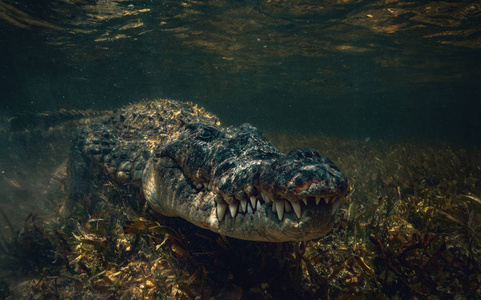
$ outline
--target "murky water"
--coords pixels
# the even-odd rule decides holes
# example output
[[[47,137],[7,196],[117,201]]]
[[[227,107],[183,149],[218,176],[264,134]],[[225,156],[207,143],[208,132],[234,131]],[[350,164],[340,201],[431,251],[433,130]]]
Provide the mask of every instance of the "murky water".
[[[95,1],[66,0],[62,1],[0,1],[0,13],[2,48],[1,100],[8,114],[24,111],[38,111],[79,108],[102,109],[116,107],[145,98],[163,97],[197,102],[219,116],[225,124],[253,123],[263,129],[376,139],[396,140],[413,138],[446,140],[470,145],[480,143],[480,60],[479,19],[481,4],[477,1],[294,1]]]
[[[481,1],[303,0],[228,1],[86,0],[0,0],[0,299],[37,298],[79,298],[211,299],[308,299],[463,298],[480,298],[481,197]],[[142,194],[117,195],[104,191],[102,211],[90,213],[88,196],[72,210],[66,209],[66,163],[73,124],[67,120],[81,110],[103,110],[116,108],[145,99],[166,98],[193,102],[218,116],[224,126],[248,122],[258,127],[284,152],[299,147],[310,147],[329,157],[347,176],[353,191],[352,197],[341,205],[333,230],[324,237],[307,243],[265,244],[222,238],[181,221],[177,224],[145,210],[135,211],[121,199],[142,200]],[[119,183],[112,180],[102,188],[114,191]]]

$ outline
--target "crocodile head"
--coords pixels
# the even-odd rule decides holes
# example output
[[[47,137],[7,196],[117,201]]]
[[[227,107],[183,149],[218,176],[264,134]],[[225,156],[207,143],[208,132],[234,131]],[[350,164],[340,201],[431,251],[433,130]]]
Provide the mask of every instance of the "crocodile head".
[[[324,235],[332,228],[336,212],[349,193],[348,181],[341,171],[326,157],[322,157],[313,149],[297,149],[285,155],[268,141],[259,130],[248,124],[224,129],[193,123],[186,125],[176,134],[169,137],[167,142],[154,152],[148,163],[142,180],[145,197],[153,208],[164,215],[181,217],[196,225],[230,237],[248,240],[277,242],[314,239]]]

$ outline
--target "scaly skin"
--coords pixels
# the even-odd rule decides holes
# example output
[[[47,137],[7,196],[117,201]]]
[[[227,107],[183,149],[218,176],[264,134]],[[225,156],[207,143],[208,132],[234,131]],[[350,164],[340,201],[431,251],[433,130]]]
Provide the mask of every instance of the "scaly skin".
[[[70,192],[71,199],[79,200],[91,193],[91,185],[98,186],[96,180],[114,180],[131,190],[137,188],[142,190],[147,201],[154,210],[167,216],[180,217],[196,225],[230,237],[247,240],[280,242],[287,241],[308,240],[322,236],[331,229],[340,204],[347,197],[349,190],[348,180],[332,162],[311,149],[297,149],[286,155],[272,145],[259,130],[249,124],[222,128],[217,118],[191,103],[184,103],[168,100],[145,101],[122,109],[100,122],[86,126],[79,133],[72,143],[68,168]]]

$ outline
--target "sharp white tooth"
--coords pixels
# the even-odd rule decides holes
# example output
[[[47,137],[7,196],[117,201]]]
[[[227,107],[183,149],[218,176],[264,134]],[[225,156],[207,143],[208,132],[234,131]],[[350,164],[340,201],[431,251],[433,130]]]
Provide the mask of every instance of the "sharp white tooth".
[[[252,207],[255,207],[256,201],[256,197],[254,196],[250,196],[250,201],[252,205]]]
[[[318,205],[320,201],[321,197],[320,196],[316,196],[315,199],[316,205]]]
[[[340,205],[340,201],[339,200],[335,200],[333,203],[331,210],[331,215],[334,215],[337,211]]]
[[[286,212],[288,213],[292,211],[292,208],[289,201],[284,201],[285,207],[284,206],[285,212]]]
[[[247,207],[247,213],[251,214],[255,213],[254,212],[252,208],[251,205],[248,204]]]
[[[272,201],[268,196],[268,195],[262,192],[261,191],[261,196],[266,203],[271,203]]]
[[[227,205],[229,206],[229,210],[232,217],[234,218],[237,212],[238,204],[239,203],[236,203],[232,204]]]
[[[257,201],[256,207],[256,211],[260,211],[261,207],[262,207],[260,201]]]
[[[283,202],[285,201],[283,200],[279,200],[281,201],[274,201],[274,205],[272,206],[276,206],[277,215],[280,221],[283,219],[284,211],[284,206],[285,206]]]
[[[241,207],[240,211],[243,212],[245,212],[247,207],[247,200],[240,200]]]
[[[227,204],[224,203],[222,204],[217,203],[217,207],[216,211],[218,220],[221,221],[222,221],[225,215],[226,210],[227,208]]]
[[[323,198],[326,204],[329,204],[329,198],[325,197],[326,198]]]
[[[307,207],[307,198],[302,198],[302,200]]]
[[[212,185],[210,182],[208,185],[208,190],[211,191],[212,189]]]
[[[291,202],[291,204],[298,218],[301,218],[301,207],[300,203],[295,202]]]
[[[263,199],[265,203],[269,203],[269,199],[267,198],[266,193],[265,195],[262,191],[261,194],[262,201]]]
[[[275,213],[276,213],[276,206],[273,202],[272,207],[272,212]]]

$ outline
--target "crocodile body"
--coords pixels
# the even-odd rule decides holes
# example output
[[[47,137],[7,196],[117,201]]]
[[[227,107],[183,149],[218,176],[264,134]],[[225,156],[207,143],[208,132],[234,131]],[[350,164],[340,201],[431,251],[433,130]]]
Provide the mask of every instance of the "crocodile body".
[[[297,149],[286,155],[271,144],[258,129],[248,124],[223,128],[216,117],[193,104],[160,99],[153,101],[142,101],[114,112],[95,123],[84,126],[73,139],[68,166],[69,190],[70,198],[77,201],[93,192],[93,186],[100,186],[95,181],[100,179],[115,181],[125,188],[143,193],[148,204],[156,211],[167,216],[180,217],[198,226],[227,236],[246,240],[278,242],[313,239],[324,235],[332,228],[335,215],[349,191],[348,180],[334,164],[311,149]]]

